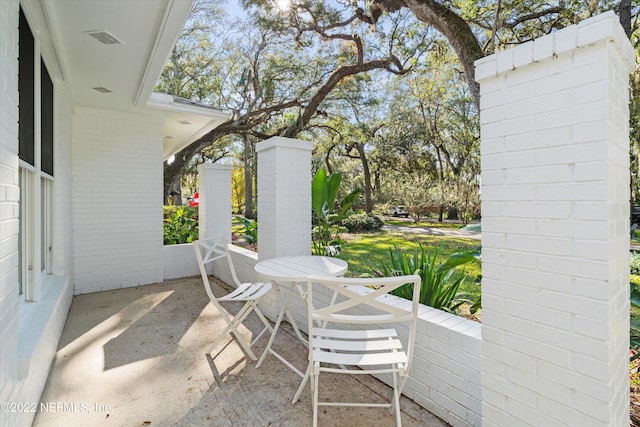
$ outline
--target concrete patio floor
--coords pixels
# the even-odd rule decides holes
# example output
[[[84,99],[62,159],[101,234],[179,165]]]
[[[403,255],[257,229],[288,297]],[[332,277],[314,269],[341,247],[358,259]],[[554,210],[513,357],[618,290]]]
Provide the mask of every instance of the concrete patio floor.
[[[229,339],[215,349],[213,355],[205,354],[216,331],[226,326],[208,300],[199,276],[133,288],[76,296],[73,301],[54,363],[41,400],[51,411],[38,411],[33,425],[38,427],[79,426],[304,426],[312,424],[311,395],[308,384],[298,403],[290,404],[301,379],[274,357],[269,355],[259,369],[243,353],[235,341]],[[391,388],[371,377],[338,376],[321,378],[320,397],[330,394],[357,401],[362,395],[365,400],[377,395],[387,399],[391,394]],[[319,426],[393,426],[395,418],[384,409],[372,408],[321,408]],[[306,347],[294,337],[288,323],[284,333],[278,333],[273,347],[300,369],[306,367]],[[404,396],[401,401],[403,426],[440,427],[448,425]],[[243,333],[259,332],[257,318],[252,314]],[[263,337],[254,347],[259,356],[268,338]],[[231,305],[231,311],[239,309]]]

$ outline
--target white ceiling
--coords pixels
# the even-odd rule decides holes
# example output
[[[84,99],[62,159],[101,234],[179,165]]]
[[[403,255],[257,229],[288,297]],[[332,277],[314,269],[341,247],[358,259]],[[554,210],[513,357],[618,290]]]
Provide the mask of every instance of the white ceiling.
[[[74,106],[97,108],[163,116],[165,120],[165,159],[226,119],[228,115],[218,110],[196,105],[178,105],[172,109],[170,99],[164,98],[155,104],[149,101],[157,79],[191,10],[193,0],[22,0],[23,8],[34,32],[39,31],[43,55],[53,77],[62,80],[70,87]],[[105,30],[120,40],[122,44],[104,45],[88,35],[90,31]],[[93,88],[107,88],[111,93],[100,93]]]

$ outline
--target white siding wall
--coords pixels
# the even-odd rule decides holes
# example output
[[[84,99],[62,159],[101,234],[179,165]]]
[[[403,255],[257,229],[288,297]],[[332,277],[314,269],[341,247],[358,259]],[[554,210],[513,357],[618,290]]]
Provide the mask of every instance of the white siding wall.
[[[482,371],[483,423],[487,426],[504,425],[565,426],[629,425],[628,349],[629,341],[629,201],[628,74],[634,61],[634,52],[612,12],[476,62],[476,77],[481,84],[483,299],[483,350]]]
[[[79,109],[74,112],[73,127],[72,173],[73,177],[73,248],[75,293],[79,294],[159,282],[163,280],[162,221],[162,122],[155,118],[90,109]]]

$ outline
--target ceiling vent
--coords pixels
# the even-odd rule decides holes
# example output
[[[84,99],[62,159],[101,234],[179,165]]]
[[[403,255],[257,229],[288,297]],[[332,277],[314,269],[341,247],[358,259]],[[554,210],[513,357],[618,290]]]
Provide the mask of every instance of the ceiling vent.
[[[92,31],[89,31],[85,33],[102,44],[107,45],[124,44],[124,42],[119,39],[115,36],[109,32],[105,30],[96,30]]]
[[[187,120],[182,120],[177,122],[183,125],[188,125],[193,124]]]
[[[99,92],[104,94],[108,93],[112,93],[112,91],[104,87],[93,87],[93,90],[95,90]]]

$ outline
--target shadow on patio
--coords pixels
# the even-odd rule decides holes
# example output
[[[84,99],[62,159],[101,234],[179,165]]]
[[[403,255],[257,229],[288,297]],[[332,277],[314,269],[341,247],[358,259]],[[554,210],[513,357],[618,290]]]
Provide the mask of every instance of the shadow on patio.
[[[311,395],[308,384],[299,402],[290,404],[301,379],[274,357],[269,356],[259,370],[231,338],[214,350],[213,358],[205,353],[214,335],[212,331],[224,327],[224,323],[210,304],[199,276],[133,288],[76,296],[73,301],[54,363],[41,401],[50,411],[39,411],[33,426],[103,425],[118,426],[305,426],[311,423]],[[394,418],[383,409],[367,408],[322,408],[318,425],[369,426],[393,426]],[[346,394],[355,401],[360,393],[369,398],[373,395],[390,396],[390,388],[372,377],[344,378],[323,380],[320,393]],[[274,344],[294,365],[303,370],[306,365],[306,348],[293,335],[288,325],[284,325],[287,333],[278,335]],[[404,397],[401,402],[403,426],[447,426],[443,421]],[[257,318],[251,314],[245,334],[259,331]],[[264,336],[254,347],[259,355],[268,339]]]

